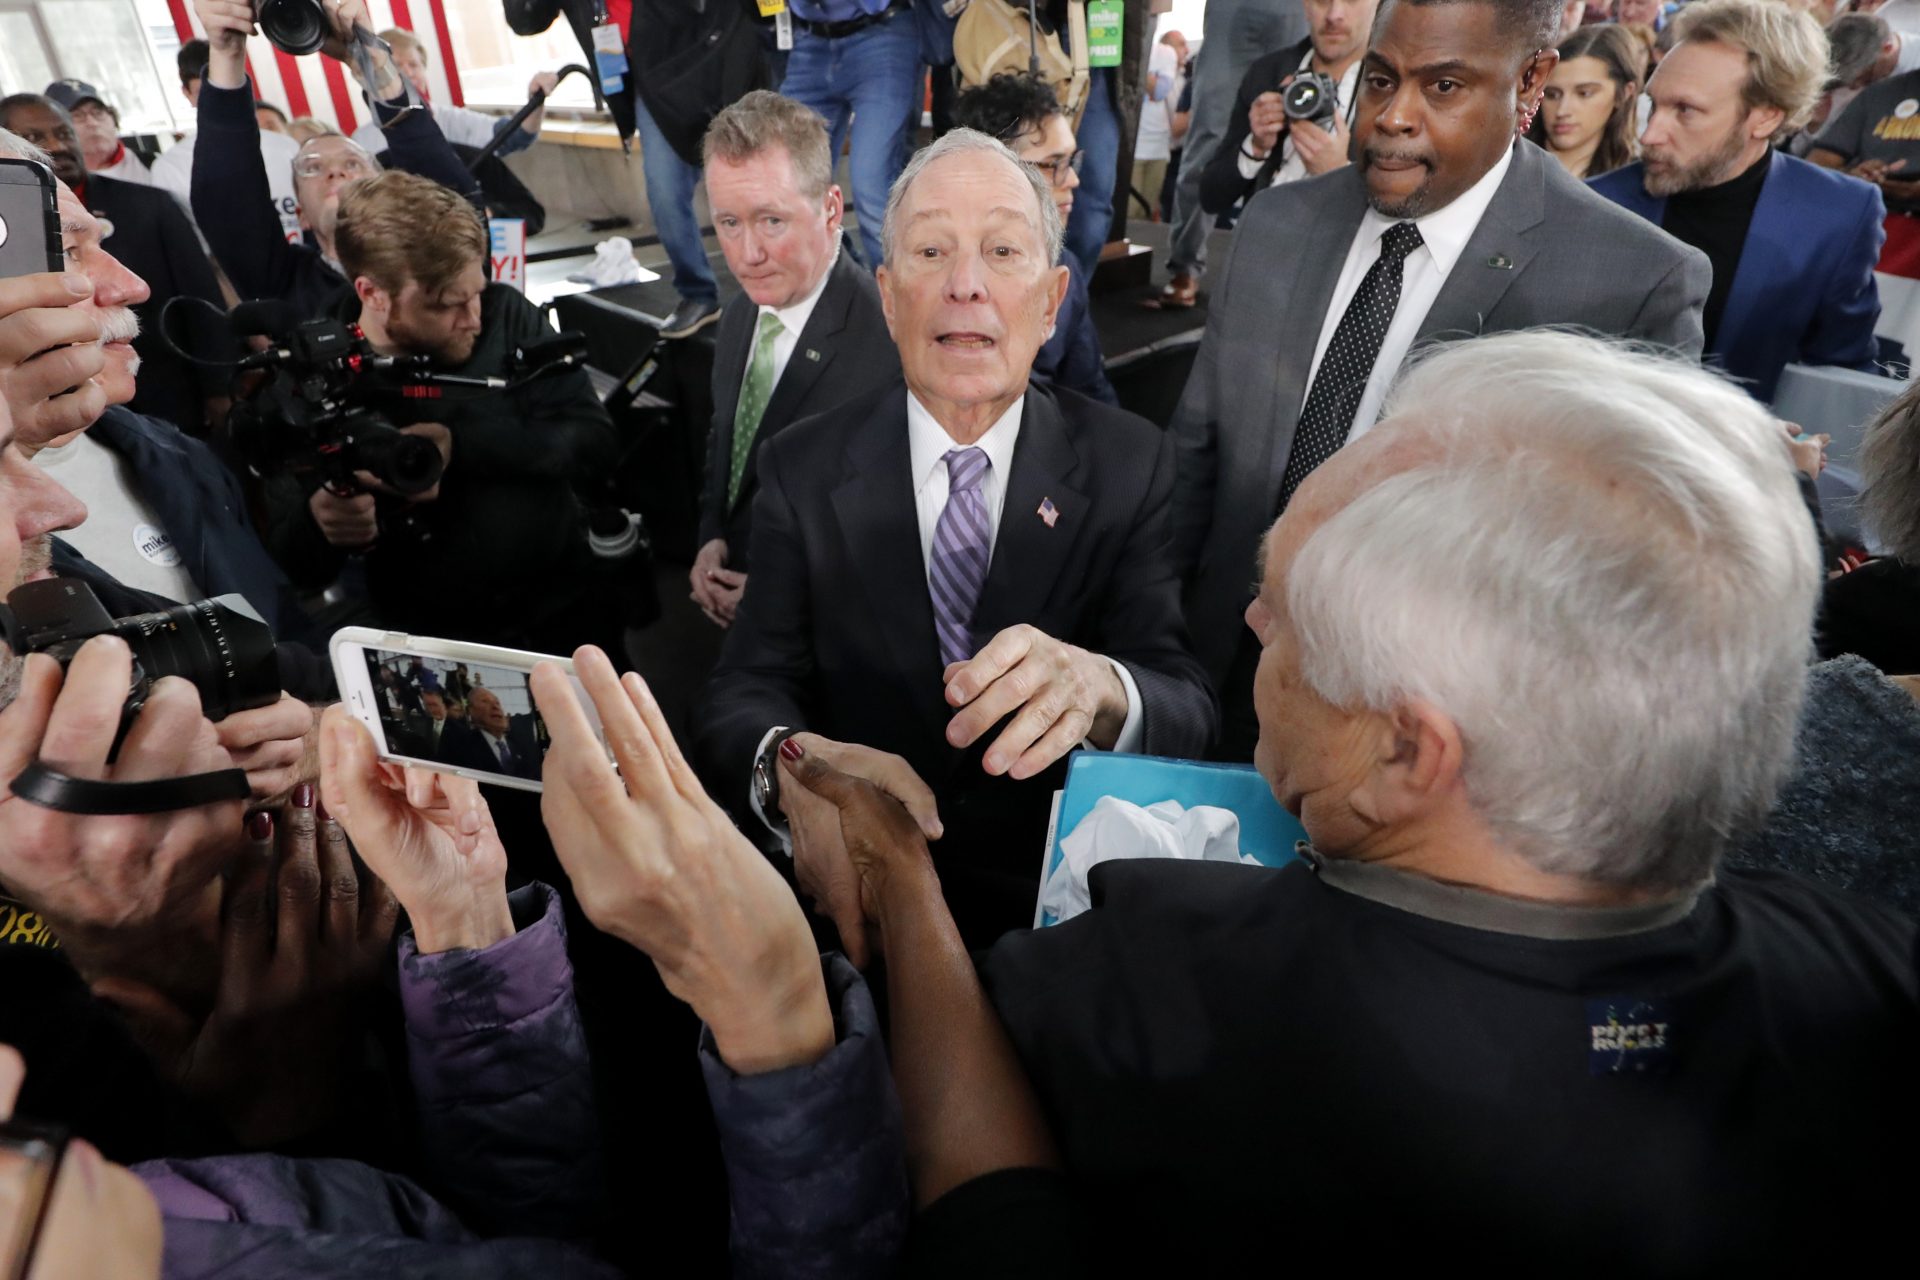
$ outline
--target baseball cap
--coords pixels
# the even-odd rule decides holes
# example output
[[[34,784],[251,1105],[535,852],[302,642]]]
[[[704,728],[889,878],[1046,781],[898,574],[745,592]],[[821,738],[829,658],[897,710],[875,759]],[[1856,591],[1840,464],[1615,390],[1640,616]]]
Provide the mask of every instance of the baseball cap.
[[[77,79],[62,79],[49,84],[43,94],[70,113],[83,103],[91,101],[111,110],[110,106],[96,89],[90,84]]]

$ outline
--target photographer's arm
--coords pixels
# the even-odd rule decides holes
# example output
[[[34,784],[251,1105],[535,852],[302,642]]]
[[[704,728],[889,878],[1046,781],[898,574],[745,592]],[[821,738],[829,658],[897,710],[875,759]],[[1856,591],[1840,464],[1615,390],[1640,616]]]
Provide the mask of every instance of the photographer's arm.
[[[350,56],[349,40],[356,26],[372,31],[372,23],[363,0],[344,0],[330,15],[335,34],[322,49],[325,54],[344,64],[350,74],[366,89],[376,119],[389,143],[384,164],[432,180],[461,194],[485,215],[484,197],[478,181],[453,150],[431,111],[411,109],[406,86],[387,49],[373,45],[368,51],[375,81],[367,84],[357,59]]]
[[[271,186],[260,147],[260,134],[251,85],[245,73],[245,42],[252,25],[252,5],[245,0],[195,0],[196,11],[209,36],[209,70],[202,82],[197,109],[198,135],[193,154],[192,203],[196,222],[242,300],[287,296],[295,281],[295,262],[299,252],[287,242],[284,229],[273,211]]]
[[[282,474],[266,478],[261,487],[265,513],[263,541],[272,557],[295,585],[308,589],[320,589],[336,579],[345,563],[347,552],[329,542],[310,503],[314,493],[320,492],[298,477]]]

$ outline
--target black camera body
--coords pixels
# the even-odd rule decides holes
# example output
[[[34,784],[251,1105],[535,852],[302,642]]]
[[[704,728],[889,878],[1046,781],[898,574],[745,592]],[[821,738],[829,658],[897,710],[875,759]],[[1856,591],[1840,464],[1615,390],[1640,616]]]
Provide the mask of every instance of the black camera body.
[[[116,620],[86,583],[71,579],[51,578],[19,585],[7,599],[5,627],[7,645],[17,656],[39,651],[55,658],[64,669],[87,640],[104,633],[121,637],[133,652],[133,675],[122,729],[131,725],[155,680],[169,675],[187,678],[199,691],[204,715],[216,722],[236,712],[268,705],[280,698],[281,684],[272,631],[241,595],[231,594]]]
[[[1282,92],[1282,110],[1289,121],[1318,124],[1329,132],[1333,131],[1333,121],[1338,108],[1338,85],[1333,79],[1312,71],[1303,71],[1296,74]]]
[[[256,393],[233,404],[228,423],[234,451],[257,476],[285,472],[317,475],[331,488],[342,491],[356,488],[355,472],[366,471],[396,493],[408,495],[424,492],[439,481],[444,461],[438,448],[428,439],[406,434],[360,403],[368,372],[398,363],[379,355],[356,326],[325,317],[285,328],[265,325],[276,346],[247,363],[269,366],[268,380]]]
[[[291,55],[298,56],[314,53],[321,48],[330,30],[328,19],[319,0],[254,0],[255,17],[260,30],[276,48]]]

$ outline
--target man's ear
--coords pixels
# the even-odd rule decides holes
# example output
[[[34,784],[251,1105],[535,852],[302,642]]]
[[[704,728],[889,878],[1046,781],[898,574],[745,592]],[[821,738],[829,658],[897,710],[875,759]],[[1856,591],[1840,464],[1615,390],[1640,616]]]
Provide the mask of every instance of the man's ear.
[[[1529,104],[1537,105],[1547,82],[1560,59],[1559,51],[1553,47],[1534,52],[1522,66],[1516,89],[1517,102],[1523,109]]]
[[[354,289],[364,311],[384,318],[391,313],[392,305],[391,295],[366,276],[356,276],[353,282]]]
[[[1357,815],[1383,826],[1397,825],[1429,812],[1458,789],[1465,748],[1456,722],[1431,704],[1414,698],[1374,717],[1375,755],[1371,768],[1356,788],[1350,802]]]
[[[1747,120],[1748,137],[1755,139],[1769,139],[1776,135],[1784,123],[1785,113],[1777,107],[1754,107],[1749,113]]]
[[[844,196],[837,184],[829,186],[825,198],[825,208],[827,223],[830,230],[838,234],[842,225],[844,214]]]

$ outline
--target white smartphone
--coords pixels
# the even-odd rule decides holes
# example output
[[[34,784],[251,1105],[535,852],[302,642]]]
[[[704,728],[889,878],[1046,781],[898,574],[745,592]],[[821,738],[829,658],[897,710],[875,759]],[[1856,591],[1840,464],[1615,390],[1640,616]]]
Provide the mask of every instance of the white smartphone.
[[[341,698],[348,712],[370,729],[382,758],[505,787],[540,792],[542,767],[550,736],[530,693],[529,677],[536,663],[555,662],[573,678],[572,660],[549,655],[351,626],[335,633],[328,646]],[[605,739],[593,704],[574,677],[575,691],[596,734]]]

